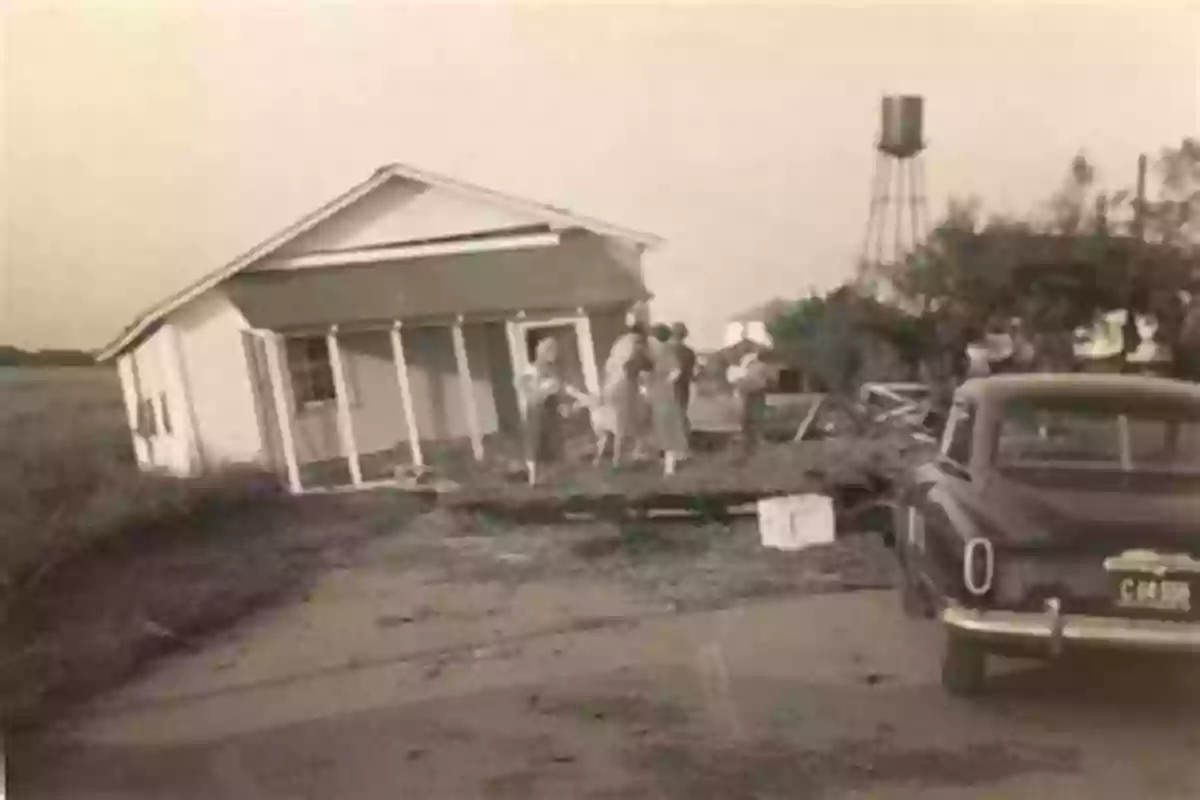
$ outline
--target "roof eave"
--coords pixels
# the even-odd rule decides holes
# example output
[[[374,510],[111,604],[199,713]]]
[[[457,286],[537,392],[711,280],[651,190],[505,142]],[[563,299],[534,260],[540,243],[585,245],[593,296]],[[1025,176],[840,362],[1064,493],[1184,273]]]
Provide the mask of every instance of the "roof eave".
[[[574,215],[562,209],[529,201],[401,164],[390,164],[376,169],[369,178],[265,241],[146,311],[96,354],[96,362],[103,363],[119,356],[149,333],[150,328],[180,308],[329,218],[393,178],[412,180],[465,193],[511,207],[517,207],[560,226],[585,228],[601,235],[624,239],[644,250],[660,247],[665,240],[653,234],[622,227],[596,219]]]

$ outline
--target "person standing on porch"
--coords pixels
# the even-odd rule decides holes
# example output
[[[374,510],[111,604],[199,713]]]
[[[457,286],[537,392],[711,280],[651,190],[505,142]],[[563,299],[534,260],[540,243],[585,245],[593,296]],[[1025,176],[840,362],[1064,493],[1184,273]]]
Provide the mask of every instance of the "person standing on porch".
[[[690,441],[691,428],[688,414],[691,390],[696,368],[696,352],[685,343],[689,332],[685,324],[677,321],[672,327],[669,343],[673,357],[678,368],[678,373],[673,382],[673,392],[681,413],[686,439]]]
[[[557,340],[547,337],[537,343],[534,360],[522,378],[521,383],[526,412],[524,446],[529,486],[537,485],[539,465],[557,463],[562,460],[564,442],[562,420],[564,413],[563,401],[569,396],[583,401],[587,395],[563,381],[559,367]]]
[[[664,476],[674,475],[679,461],[684,460],[688,454],[688,439],[683,410],[678,399],[677,386],[682,377],[682,372],[672,345],[653,338],[649,340],[649,351],[652,367],[646,374],[647,393],[651,412],[653,438],[664,459]]]
[[[627,330],[614,343],[605,364],[601,396],[604,412],[612,424],[613,467],[618,466],[621,462],[625,447],[630,439],[636,439],[641,432],[640,423],[644,403],[640,393],[640,375],[653,367],[649,354],[649,327],[643,310],[636,307],[627,320]]]

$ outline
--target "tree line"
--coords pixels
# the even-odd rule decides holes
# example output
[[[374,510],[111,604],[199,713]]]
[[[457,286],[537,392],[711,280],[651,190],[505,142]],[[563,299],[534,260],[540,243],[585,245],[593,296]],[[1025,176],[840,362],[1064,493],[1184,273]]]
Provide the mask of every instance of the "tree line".
[[[1083,153],[1073,159],[1057,192],[1025,219],[986,214],[978,198],[952,201],[947,213],[922,244],[884,276],[888,294],[854,280],[827,292],[799,299],[768,323],[778,357],[803,369],[819,390],[847,391],[862,380],[908,380],[961,371],[961,356],[968,343],[1016,318],[1032,339],[1038,363],[1048,368],[1073,369],[1075,329],[1092,325],[1101,315],[1114,310],[1127,311],[1122,360],[1139,345],[1136,317],[1149,316],[1158,322],[1154,337],[1172,356],[1168,370],[1176,377],[1200,381],[1200,178],[1200,139],[1184,138],[1179,145],[1163,148],[1152,161],[1158,188],[1153,198],[1135,188],[1105,189],[1096,170]]]

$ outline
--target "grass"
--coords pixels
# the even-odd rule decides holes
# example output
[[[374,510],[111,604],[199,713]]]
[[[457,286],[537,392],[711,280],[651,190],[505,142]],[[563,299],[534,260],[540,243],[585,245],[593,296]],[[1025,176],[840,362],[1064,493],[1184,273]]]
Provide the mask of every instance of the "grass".
[[[302,503],[284,495],[276,478],[250,467],[228,469],[204,478],[184,479],[142,473],[136,468],[116,376],[105,368],[21,369],[0,368],[0,439],[6,451],[0,462],[0,725],[11,730],[41,723],[67,707],[127,678],[150,657],[192,643],[195,637],[237,621],[254,608],[301,587],[329,547],[371,532],[408,514],[393,498],[317,498]]]

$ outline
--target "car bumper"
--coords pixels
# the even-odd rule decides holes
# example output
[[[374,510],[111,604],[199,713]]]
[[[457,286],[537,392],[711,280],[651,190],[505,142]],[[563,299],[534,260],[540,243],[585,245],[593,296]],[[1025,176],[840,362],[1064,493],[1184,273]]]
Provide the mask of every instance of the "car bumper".
[[[973,640],[1000,645],[1043,644],[1050,654],[1056,654],[1066,648],[1081,647],[1172,653],[1200,653],[1200,624],[1179,622],[1061,614],[1056,608],[1039,613],[1028,612],[986,611],[950,606],[942,611],[942,622],[957,634]]]

